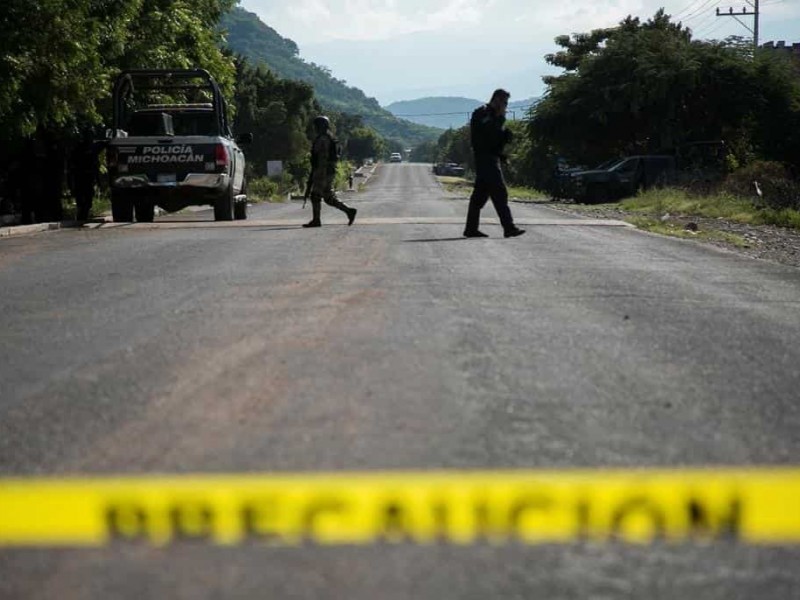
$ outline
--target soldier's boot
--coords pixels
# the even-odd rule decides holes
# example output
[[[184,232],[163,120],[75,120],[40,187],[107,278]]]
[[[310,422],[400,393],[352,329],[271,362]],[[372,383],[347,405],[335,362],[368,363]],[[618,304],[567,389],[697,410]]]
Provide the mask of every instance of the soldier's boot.
[[[352,225],[355,219],[357,213],[357,209],[349,207],[338,199],[338,198],[335,194],[331,194],[325,198],[325,202],[329,205],[340,210],[346,214],[348,218],[348,225]]]
[[[302,226],[305,228],[321,227],[321,204],[320,200],[312,198],[312,220]]]

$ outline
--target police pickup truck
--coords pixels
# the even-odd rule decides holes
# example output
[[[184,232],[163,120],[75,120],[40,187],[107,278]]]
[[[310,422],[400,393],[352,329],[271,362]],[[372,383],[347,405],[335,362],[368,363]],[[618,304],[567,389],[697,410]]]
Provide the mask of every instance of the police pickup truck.
[[[227,221],[246,218],[247,210],[244,155],[238,144],[252,142],[252,134],[242,135],[235,139],[232,134],[225,101],[216,82],[206,70],[132,70],[121,72],[116,81],[113,94],[114,119],[106,150],[107,156],[113,220],[125,222],[149,222],[153,220],[156,205],[170,213],[194,205],[212,205],[216,221]]]

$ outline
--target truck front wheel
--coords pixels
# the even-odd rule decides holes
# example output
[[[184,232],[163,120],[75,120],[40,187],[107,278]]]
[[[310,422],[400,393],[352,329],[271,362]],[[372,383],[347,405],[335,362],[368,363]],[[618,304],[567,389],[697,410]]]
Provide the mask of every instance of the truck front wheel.
[[[112,218],[114,222],[133,222],[134,218],[134,208],[131,200],[118,193],[112,192],[111,198]]]

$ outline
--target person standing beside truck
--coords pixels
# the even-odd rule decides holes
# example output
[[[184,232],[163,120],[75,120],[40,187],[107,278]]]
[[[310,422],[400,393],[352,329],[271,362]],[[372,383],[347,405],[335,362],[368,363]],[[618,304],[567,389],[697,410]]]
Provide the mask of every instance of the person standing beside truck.
[[[99,183],[100,172],[99,165],[99,159],[100,145],[95,142],[92,130],[87,128],[82,133],[81,139],[75,146],[70,156],[68,180],[76,203],[76,221],[85,221],[89,219],[95,193],[95,185]]]
[[[490,197],[500,220],[506,238],[522,235],[525,231],[515,226],[508,202],[508,194],[500,163],[505,160],[504,146],[511,141],[511,131],[503,127],[510,93],[502,89],[496,89],[493,94],[489,103],[480,107],[473,112],[470,123],[471,142],[475,158],[476,176],[473,191],[470,199],[466,223],[463,235],[468,238],[489,237],[479,230],[480,212]]]
[[[344,212],[348,218],[348,225],[353,225],[358,209],[348,207],[338,199],[333,188],[338,158],[337,141],[330,135],[330,122],[327,116],[319,116],[314,119],[313,124],[316,136],[312,146],[311,157],[311,172],[305,194],[306,198],[310,197],[312,205],[312,220],[302,226],[308,228],[321,227],[321,201]]]

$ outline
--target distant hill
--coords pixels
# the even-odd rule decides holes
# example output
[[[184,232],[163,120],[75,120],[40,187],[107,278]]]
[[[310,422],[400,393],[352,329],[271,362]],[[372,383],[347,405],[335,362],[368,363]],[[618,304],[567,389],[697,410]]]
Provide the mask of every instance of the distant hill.
[[[279,77],[307,82],[314,88],[316,97],[325,109],[361,115],[365,122],[385,137],[397,139],[410,146],[426,141],[436,139],[442,132],[436,129],[398,118],[380,106],[377,100],[366,96],[362,90],[349,86],[343,81],[335,78],[328,68],[305,61],[299,57],[299,48],[295,42],[282,36],[260,20],[258,16],[237,6],[223,18],[221,25],[227,32],[227,44],[231,50],[247,58],[255,64],[264,63]]]
[[[384,107],[394,115],[420,124],[443,129],[451,128],[458,128],[468,123],[470,115],[474,109],[482,105],[485,101],[461,97],[428,97],[412,100],[395,102]],[[509,118],[523,118],[527,108],[536,103],[539,99],[533,98],[509,102]]]

